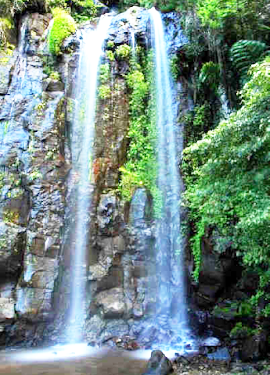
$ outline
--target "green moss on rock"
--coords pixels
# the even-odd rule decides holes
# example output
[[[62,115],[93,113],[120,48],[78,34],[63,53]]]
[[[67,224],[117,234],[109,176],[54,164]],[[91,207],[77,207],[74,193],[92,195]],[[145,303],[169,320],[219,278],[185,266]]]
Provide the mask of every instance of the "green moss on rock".
[[[57,55],[61,54],[61,46],[64,40],[70,35],[75,32],[76,28],[76,23],[70,14],[66,11],[62,9],[58,8],[53,10],[54,19],[53,17],[53,24],[50,30],[48,38],[48,42],[49,50],[52,54]]]

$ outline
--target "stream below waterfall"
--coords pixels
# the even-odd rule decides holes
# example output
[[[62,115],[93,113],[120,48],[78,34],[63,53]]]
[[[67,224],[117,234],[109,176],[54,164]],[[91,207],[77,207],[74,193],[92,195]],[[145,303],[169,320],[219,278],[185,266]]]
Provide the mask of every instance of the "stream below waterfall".
[[[79,343],[77,346],[69,345],[35,349],[11,349],[0,352],[0,374],[11,375],[64,375],[74,374],[81,375],[142,375],[146,370],[151,351],[147,350],[128,351],[104,348],[100,348],[96,349]],[[242,375],[246,374],[253,375],[257,374],[264,375],[270,375],[270,362],[266,360],[257,362],[252,364],[238,361],[232,363],[224,361],[210,361],[206,356],[198,355],[191,357],[175,357],[175,353],[165,353],[171,359],[176,358],[173,362],[173,373],[170,375]]]

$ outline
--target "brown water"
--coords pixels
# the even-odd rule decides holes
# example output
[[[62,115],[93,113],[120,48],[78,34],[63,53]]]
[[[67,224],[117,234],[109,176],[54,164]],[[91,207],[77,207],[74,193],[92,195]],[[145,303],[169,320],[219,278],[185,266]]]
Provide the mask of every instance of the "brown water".
[[[13,375],[17,374],[30,375],[43,375],[47,374],[56,375],[70,375],[68,374],[83,375],[141,375],[146,369],[147,359],[134,358],[133,354],[117,350],[110,350],[90,351],[83,354],[79,353],[67,353],[67,357],[63,356],[58,350],[35,350],[5,352],[0,352],[0,374]]]

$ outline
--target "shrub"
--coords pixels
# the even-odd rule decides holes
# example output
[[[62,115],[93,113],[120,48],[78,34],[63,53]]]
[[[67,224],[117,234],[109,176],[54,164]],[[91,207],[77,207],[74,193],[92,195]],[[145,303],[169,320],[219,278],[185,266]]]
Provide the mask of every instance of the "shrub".
[[[65,38],[66,38],[70,35],[75,32],[76,28],[76,23],[68,12],[59,8],[53,10],[54,19],[53,17],[53,23],[49,33],[48,39],[49,51],[53,54],[58,56],[61,52],[61,46]]]
[[[204,138],[184,150],[184,166],[183,171],[190,171],[186,177],[187,189],[185,196],[187,205],[190,209],[190,218],[195,225],[196,234],[193,238],[193,251],[196,262],[195,278],[199,278],[200,243],[206,227],[216,228],[222,237],[229,243],[237,256],[241,258],[244,266],[260,275],[260,288],[265,289],[265,275],[269,275],[270,269],[269,247],[270,239],[269,225],[270,211],[269,183],[270,137],[269,125],[270,109],[269,105],[270,97],[270,58],[266,58],[262,63],[253,65],[250,71],[251,79],[244,87],[241,93],[242,101],[242,107],[230,116],[228,120],[222,121],[216,129],[207,133]]]
[[[130,55],[131,51],[131,47],[129,45],[125,44],[121,45],[116,48],[116,56],[121,59],[128,59]]]

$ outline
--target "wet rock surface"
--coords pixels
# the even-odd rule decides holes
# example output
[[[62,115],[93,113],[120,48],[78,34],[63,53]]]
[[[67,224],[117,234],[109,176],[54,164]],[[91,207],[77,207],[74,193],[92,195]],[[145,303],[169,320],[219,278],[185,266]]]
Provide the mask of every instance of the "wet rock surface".
[[[143,375],[166,375],[172,372],[173,367],[169,359],[165,356],[163,352],[159,350],[153,350],[151,354],[150,360],[148,361],[147,368],[146,372],[143,373]]]
[[[50,92],[44,92],[44,83],[48,77],[44,70],[47,57],[45,38],[51,15],[34,13],[23,16],[20,22],[20,33],[13,52],[3,70],[0,65],[0,74],[5,75],[6,81],[0,84],[2,103],[0,113],[0,140],[1,144],[0,165],[0,209],[2,221],[0,225],[0,267],[1,271],[0,286],[1,314],[1,341],[10,344],[23,340],[33,341],[36,333],[41,337],[43,329],[39,330],[44,321],[53,319],[53,299],[54,283],[58,273],[58,258],[61,240],[61,232],[65,203],[65,189],[64,182],[66,173],[64,147],[65,142],[64,135],[65,129],[63,85],[50,85]],[[27,335],[27,330],[32,335]]]

